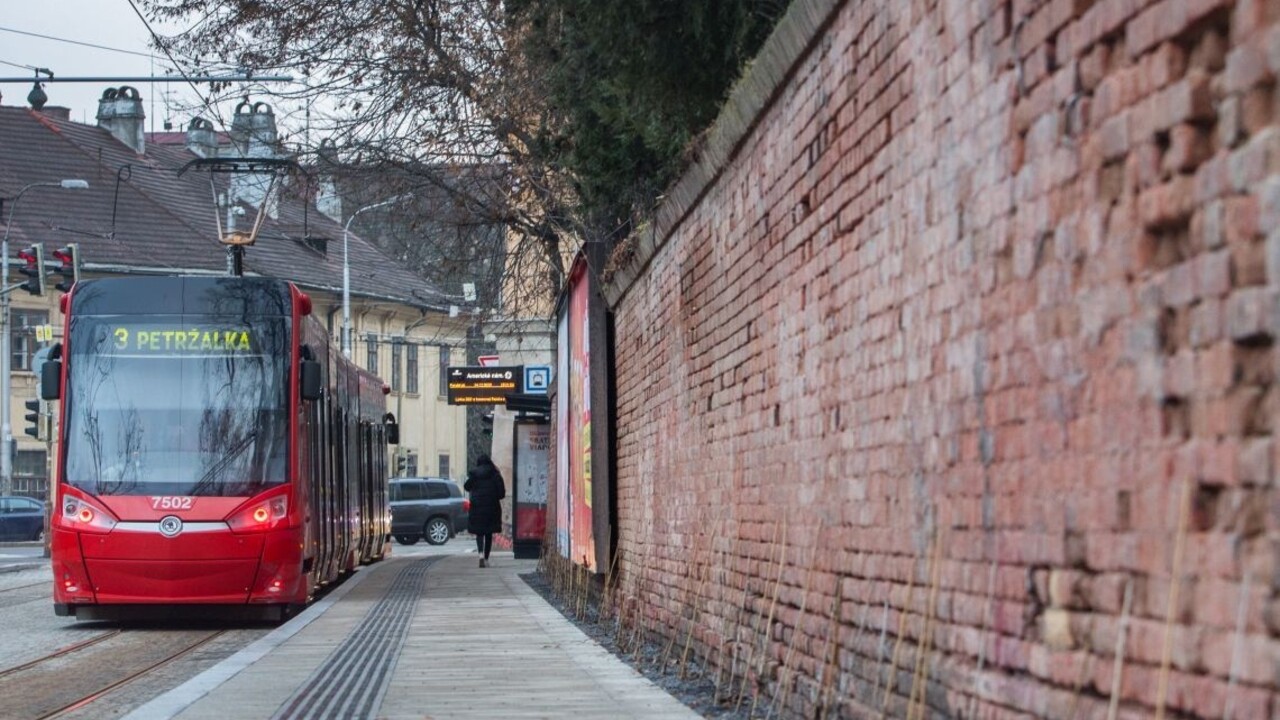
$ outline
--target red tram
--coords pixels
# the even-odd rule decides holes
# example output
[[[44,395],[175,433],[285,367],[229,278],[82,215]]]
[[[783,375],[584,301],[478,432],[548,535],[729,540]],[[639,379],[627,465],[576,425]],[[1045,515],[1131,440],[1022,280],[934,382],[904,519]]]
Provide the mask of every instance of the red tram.
[[[317,588],[388,554],[387,444],[397,442],[398,428],[386,409],[383,382],[345,359],[311,311],[311,300],[290,283],[262,277],[168,277],[94,280],[79,283],[63,300],[66,319],[64,342],[42,369],[42,396],[62,398],[59,428],[60,445],[50,526],[55,614],[83,619],[117,616],[132,606],[183,605],[240,606],[277,620],[307,602]]]

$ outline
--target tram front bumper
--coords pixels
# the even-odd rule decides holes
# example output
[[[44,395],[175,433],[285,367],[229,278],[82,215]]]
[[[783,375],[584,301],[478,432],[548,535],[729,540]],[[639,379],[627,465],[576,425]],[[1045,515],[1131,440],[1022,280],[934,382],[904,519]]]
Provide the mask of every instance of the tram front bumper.
[[[295,602],[299,584],[305,600],[305,584],[299,582],[300,561],[295,564],[282,556],[282,549],[299,547],[292,532],[234,533],[228,530],[193,533],[170,538],[151,533],[121,531],[118,527],[110,533],[98,534],[55,531],[53,541],[59,549],[55,554],[55,603],[76,604],[227,604]]]

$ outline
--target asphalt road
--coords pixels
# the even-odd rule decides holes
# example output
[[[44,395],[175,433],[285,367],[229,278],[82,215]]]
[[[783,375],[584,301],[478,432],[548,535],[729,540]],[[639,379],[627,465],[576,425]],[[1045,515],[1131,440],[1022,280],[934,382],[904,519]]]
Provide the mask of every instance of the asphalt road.
[[[42,543],[26,542],[22,543],[0,543],[0,572],[13,572],[20,569],[25,569],[36,565],[44,566],[48,563]]]

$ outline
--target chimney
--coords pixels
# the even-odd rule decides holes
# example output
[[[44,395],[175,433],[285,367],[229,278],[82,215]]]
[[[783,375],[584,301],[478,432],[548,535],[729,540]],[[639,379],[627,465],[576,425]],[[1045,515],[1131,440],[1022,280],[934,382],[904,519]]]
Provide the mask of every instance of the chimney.
[[[70,121],[70,108],[62,106],[48,106],[46,105],[38,111],[44,115],[56,119],[66,121]]]
[[[145,145],[144,121],[145,117],[141,97],[137,90],[129,85],[105,90],[99,101],[99,106],[96,117],[99,126],[107,130],[116,138],[140,154],[144,153]]]
[[[342,199],[333,174],[327,171],[336,164],[337,153],[335,144],[331,138],[326,138],[320,143],[318,165],[322,168],[315,200],[316,208],[323,214],[336,222],[340,223],[344,221],[342,214]]]
[[[274,114],[270,106],[263,102],[258,102],[251,105],[248,100],[244,100],[236,108],[231,127],[231,137],[242,157],[251,158],[264,158],[275,157],[278,136]]]
[[[212,123],[204,118],[196,117],[191,120],[186,133],[186,148],[203,158],[215,157],[218,153],[218,139]]]
[[[233,118],[230,133],[235,152],[242,158],[273,158],[277,156],[278,135],[274,114],[270,106],[263,102],[251,103],[246,99],[237,106]],[[275,217],[277,209],[273,200],[267,208],[262,208],[270,182],[270,177],[264,175],[236,174],[232,176],[233,194],[237,200],[249,203]]]

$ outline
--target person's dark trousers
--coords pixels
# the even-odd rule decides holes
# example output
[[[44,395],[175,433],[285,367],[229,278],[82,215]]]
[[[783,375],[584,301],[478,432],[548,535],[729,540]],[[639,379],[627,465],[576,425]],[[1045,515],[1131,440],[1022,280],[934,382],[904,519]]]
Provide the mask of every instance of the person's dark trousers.
[[[477,547],[477,552],[482,554],[485,560],[489,558],[492,546],[493,533],[482,533],[475,536]]]

